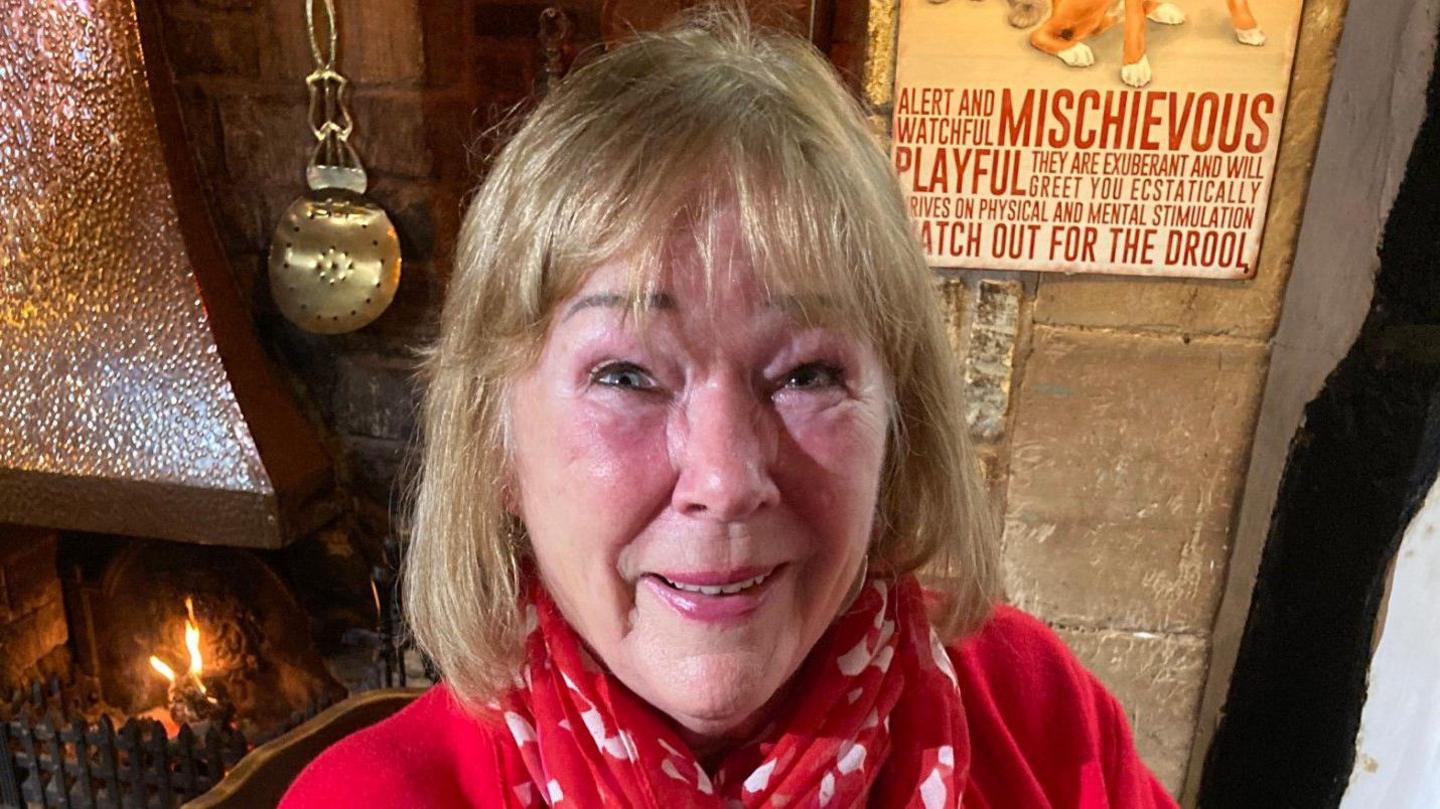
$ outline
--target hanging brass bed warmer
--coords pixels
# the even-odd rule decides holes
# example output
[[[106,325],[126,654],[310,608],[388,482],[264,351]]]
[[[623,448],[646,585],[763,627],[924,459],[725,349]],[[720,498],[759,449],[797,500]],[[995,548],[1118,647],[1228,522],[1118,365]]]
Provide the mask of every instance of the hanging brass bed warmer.
[[[315,333],[336,334],[358,330],[376,319],[392,302],[401,273],[401,255],[397,232],[384,210],[365,195],[367,175],[349,139],[354,127],[347,100],[348,80],[336,70],[337,35],[333,0],[323,0],[328,32],[328,49],[323,52],[316,38],[312,0],[306,0],[306,20],[315,69],[306,79],[309,95],[309,123],[317,142],[304,173],[310,190],[292,202],[281,218],[270,246],[269,277],[272,293],[282,314],[301,328]]]

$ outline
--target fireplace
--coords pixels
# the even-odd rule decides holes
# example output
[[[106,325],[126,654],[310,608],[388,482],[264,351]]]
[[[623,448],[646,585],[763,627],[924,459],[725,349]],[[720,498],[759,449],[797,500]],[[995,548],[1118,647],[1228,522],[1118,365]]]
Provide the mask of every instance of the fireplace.
[[[87,3],[29,3],[7,14],[7,34],[0,46],[0,207],[8,220],[0,231],[0,806],[173,807],[211,787],[252,749],[352,692],[406,682],[392,599],[396,540],[381,541],[344,493],[322,436],[262,350],[208,216],[159,44],[157,10],[146,1],[98,0]]]
[[[408,664],[398,637],[398,609],[393,600],[393,542],[369,589],[368,618],[334,621],[346,628],[327,643],[314,643],[324,611],[289,583],[297,563],[251,550],[0,524],[0,688],[0,806],[174,806],[209,789],[254,748],[295,727],[347,695],[378,688],[429,682],[412,650]]]
[[[393,566],[379,566],[371,590],[370,621],[345,621],[351,626],[321,650],[310,631],[317,617],[287,581],[287,563],[253,550],[3,525],[0,529],[0,636],[5,652],[0,677],[0,806],[174,806],[211,788],[253,748],[289,730],[351,693],[418,681],[406,674],[395,628],[397,613],[391,599]]]
[[[174,735],[180,723],[226,719],[252,738],[276,734],[294,711],[344,696],[309,639],[307,614],[282,578],[260,558],[246,550],[96,536],[62,537],[58,556],[77,672],[94,680],[100,700],[126,715],[154,715]]]

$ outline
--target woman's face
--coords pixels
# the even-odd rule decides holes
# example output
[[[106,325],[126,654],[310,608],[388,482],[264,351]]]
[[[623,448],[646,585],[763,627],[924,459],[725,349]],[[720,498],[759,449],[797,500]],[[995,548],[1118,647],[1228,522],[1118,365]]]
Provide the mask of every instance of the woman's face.
[[[800,326],[786,301],[767,298],[743,255],[722,245],[713,302],[707,308],[700,265],[693,257],[671,261],[662,293],[648,300],[644,340],[629,312],[625,264],[616,261],[594,271],[577,295],[560,306],[538,363],[510,391],[518,510],[530,535],[541,578],[571,624],[616,677],[704,744],[753,732],[763,706],[795,672],[855,585],[871,534],[887,434],[888,388],[884,370],[868,344],[838,331]]]

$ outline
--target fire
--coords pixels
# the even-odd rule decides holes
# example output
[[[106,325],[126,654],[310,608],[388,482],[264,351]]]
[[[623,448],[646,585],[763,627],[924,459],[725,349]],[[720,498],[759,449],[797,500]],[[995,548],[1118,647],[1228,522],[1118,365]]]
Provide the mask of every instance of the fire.
[[[190,659],[189,675],[193,678],[202,694],[205,693],[205,689],[199,678],[203,670],[203,662],[199,644],[200,634],[195,619],[192,599],[187,597],[185,601],[187,616],[185,624],[185,642]]]
[[[176,668],[156,655],[149,656],[150,666],[168,681],[165,705],[153,709],[145,714],[163,724],[167,736],[172,736],[179,732],[180,725],[224,717],[224,706],[216,697],[210,694],[202,680],[204,665],[201,649],[201,636],[192,598],[185,597],[184,641],[188,656],[188,667],[183,675],[177,674]]]
[[[174,670],[162,660],[156,656],[152,655],[149,660],[151,666],[173,684],[176,680],[176,676]]]
[[[187,685],[196,689],[202,695],[206,695],[207,691],[201,679],[204,670],[203,659],[200,647],[200,631],[195,616],[192,598],[186,597],[185,602],[187,616],[185,620],[184,637],[189,659],[189,664],[186,676]],[[173,667],[157,656],[153,655],[148,659],[152,668],[167,679],[173,685],[177,683],[177,675]]]

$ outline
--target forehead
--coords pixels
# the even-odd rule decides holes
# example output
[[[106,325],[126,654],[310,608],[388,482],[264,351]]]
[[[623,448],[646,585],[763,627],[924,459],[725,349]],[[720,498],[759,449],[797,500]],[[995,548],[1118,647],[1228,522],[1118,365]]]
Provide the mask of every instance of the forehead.
[[[583,275],[576,291],[565,303],[567,308],[576,304],[613,306],[621,303],[659,310],[672,309],[680,305],[703,306],[765,303],[773,296],[770,280],[759,273],[747,255],[737,249],[727,249],[723,255],[717,250],[706,256],[696,255],[697,250],[681,248],[668,249],[653,262],[644,259],[616,258],[603,263]]]
[[[641,321],[653,314],[671,311],[717,315],[770,309],[807,326],[846,326],[845,331],[863,331],[853,313],[845,317],[846,302],[854,298],[856,277],[793,249],[775,250],[775,241],[741,229],[739,216],[732,207],[671,230],[667,236],[629,254],[610,259],[572,275],[571,293],[556,302],[555,314],[564,319],[587,309],[624,309]],[[769,256],[769,260],[755,258],[756,252]]]
[[[605,310],[644,321],[658,314],[676,313],[687,319],[699,317],[723,321],[728,315],[770,315],[805,326],[834,326],[843,319],[834,316],[835,305],[825,293],[816,291],[796,293],[771,289],[747,262],[732,264],[718,272],[706,273],[702,267],[694,265],[671,267],[651,284],[634,285],[631,270],[624,262],[610,262],[591,272],[574,295],[561,303],[559,315],[562,322],[588,310]]]

